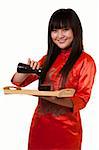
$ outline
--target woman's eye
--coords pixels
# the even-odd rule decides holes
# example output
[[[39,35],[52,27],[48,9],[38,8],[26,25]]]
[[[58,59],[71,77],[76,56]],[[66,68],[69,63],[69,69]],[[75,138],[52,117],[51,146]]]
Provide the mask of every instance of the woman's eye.
[[[57,32],[57,29],[54,29],[51,31],[56,32]]]
[[[69,28],[64,28],[63,31],[65,31],[69,30]]]

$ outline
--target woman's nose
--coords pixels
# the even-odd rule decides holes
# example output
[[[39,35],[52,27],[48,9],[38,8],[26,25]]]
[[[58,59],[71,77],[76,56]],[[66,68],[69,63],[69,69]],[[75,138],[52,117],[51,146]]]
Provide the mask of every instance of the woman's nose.
[[[61,30],[59,30],[58,33],[58,37],[60,38],[64,37],[64,32]]]

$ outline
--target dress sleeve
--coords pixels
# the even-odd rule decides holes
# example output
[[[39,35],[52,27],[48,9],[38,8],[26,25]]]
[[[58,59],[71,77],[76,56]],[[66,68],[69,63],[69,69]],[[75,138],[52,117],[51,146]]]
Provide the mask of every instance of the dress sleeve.
[[[73,109],[73,111],[74,113],[80,110],[81,109],[83,109],[86,105],[90,97],[92,88],[94,81],[96,70],[96,66],[93,59],[92,58],[88,60],[87,58],[83,63],[83,65],[80,71],[80,74],[78,83],[78,87],[74,96],[71,98],[74,106]]]
[[[15,74],[14,74],[11,80],[12,83],[17,86],[24,87],[28,85],[39,78],[39,76],[35,74],[30,74],[24,81],[19,83],[20,82],[13,82],[13,79]],[[44,56],[38,61],[40,65],[41,68],[44,63],[46,58],[46,57],[47,56]]]

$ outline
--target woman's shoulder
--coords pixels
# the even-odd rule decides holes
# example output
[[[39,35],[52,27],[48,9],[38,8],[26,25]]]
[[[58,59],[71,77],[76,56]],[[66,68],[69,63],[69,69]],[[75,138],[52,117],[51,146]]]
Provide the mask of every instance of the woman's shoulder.
[[[92,56],[86,52],[84,51],[83,51],[80,57],[81,60],[86,62],[89,63],[94,63],[95,65],[95,62]]]
[[[96,71],[96,65],[94,60],[92,56],[86,52],[84,50],[78,59],[74,66],[74,68],[78,68],[79,69],[88,67],[87,68],[93,67],[91,68],[94,68]]]

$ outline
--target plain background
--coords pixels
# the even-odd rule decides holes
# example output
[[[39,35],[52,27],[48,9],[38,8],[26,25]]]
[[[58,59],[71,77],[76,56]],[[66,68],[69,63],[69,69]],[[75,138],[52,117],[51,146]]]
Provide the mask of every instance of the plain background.
[[[87,105],[85,109],[81,110],[81,114],[83,130],[83,135],[82,150],[99,150],[99,120],[98,113],[99,115],[98,85],[99,80],[98,63],[99,65],[98,53],[99,49],[98,40],[99,29],[98,28],[99,24],[99,20],[98,13],[99,15],[98,4],[98,0],[82,0],[84,1],[76,0],[48,0],[50,1],[44,0],[40,1],[38,0],[32,1],[34,0],[0,0],[0,88],[5,86],[12,85],[10,81],[13,75],[16,71],[17,65],[20,61],[26,63],[29,57],[37,61],[46,53],[47,49],[47,34],[48,22],[53,12],[58,9],[63,8],[70,8],[74,9],[77,13],[81,21],[83,27],[84,47],[85,51],[91,55],[94,59],[96,63],[97,68],[97,72],[90,100]],[[0,90],[0,150],[27,150],[28,138],[29,130],[32,117],[34,111],[37,104],[37,98],[32,96],[24,95],[4,95],[2,90]],[[25,88],[32,88],[37,89],[38,80]]]

